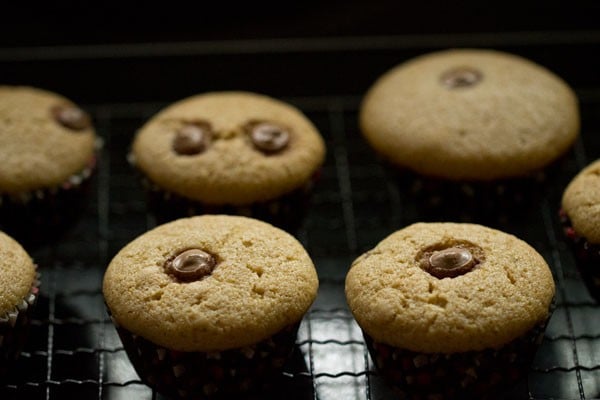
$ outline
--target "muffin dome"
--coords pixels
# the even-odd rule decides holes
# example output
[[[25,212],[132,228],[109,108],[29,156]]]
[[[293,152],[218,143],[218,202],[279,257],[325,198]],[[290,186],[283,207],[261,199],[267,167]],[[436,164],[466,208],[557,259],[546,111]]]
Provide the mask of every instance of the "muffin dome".
[[[305,185],[323,162],[325,150],[324,143],[313,124],[295,107],[266,96],[245,92],[215,92],[189,97],[166,108],[145,124],[136,135],[133,145],[132,154],[137,168],[158,187],[187,198],[209,204],[224,204],[241,205],[274,199]]]
[[[478,225],[447,223],[419,223],[400,230],[386,238],[373,249],[355,260],[346,278],[346,296],[351,310],[362,329],[377,341],[396,347],[424,353],[451,353],[473,351],[499,347],[521,336],[547,319],[555,288],[551,272],[543,258],[532,248],[524,242],[511,235]],[[468,268],[456,272],[452,276],[441,277],[431,270],[431,264],[440,264],[436,257],[446,257],[445,261],[454,266],[464,263],[463,258],[451,259],[456,256],[466,251],[473,257]],[[450,250],[452,257],[440,252]]]
[[[425,55],[403,63],[380,77],[365,96],[360,112],[360,124],[364,135],[373,148],[391,162],[423,175],[454,180],[483,181],[527,175],[543,168],[561,156],[574,142],[579,132],[579,114],[576,96],[566,83],[546,69],[521,57],[491,50],[450,50]]]
[[[117,323],[133,333],[166,348],[183,351],[217,351],[243,347],[266,339],[289,325],[299,322],[314,300],[318,286],[317,276],[311,260],[299,242],[287,233],[261,221],[235,216],[212,216],[208,215],[178,220],[158,227],[142,235],[123,248],[112,260],[105,274],[103,289],[107,305]],[[180,262],[175,260],[189,250],[201,252]],[[212,267],[199,273],[196,269],[199,265]],[[194,270],[191,276],[180,271]]]

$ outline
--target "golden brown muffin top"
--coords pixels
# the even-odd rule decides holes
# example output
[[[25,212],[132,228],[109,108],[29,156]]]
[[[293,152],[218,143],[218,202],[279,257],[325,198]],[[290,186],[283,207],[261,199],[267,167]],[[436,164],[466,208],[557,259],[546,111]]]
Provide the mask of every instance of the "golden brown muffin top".
[[[522,335],[547,318],[555,290],[552,274],[543,258],[527,244],[511,235],[479,225],[448,223],[418,223],[400,230],[387,237],[373,249],[355,260],[346,278],[346,297],[351,310],[362,329],[376,340],[399,348],[428,353],[450,353],[472,351],[499,347]],[[452,248],[467,249],[474,259],[470,267],[453,277],[439,277],[431,269],[431,264],[440,266],[440,252]]]
[[[4,233],[0,231],[0,316],[4,315],[8,312],[12,310],[25,299],[31,288],[36,275],[35,267],[31,258],[19,243]]]
[[[299,188],[309,181],[324,160],[325,149],[324,142],[313,124],[295,107],[272,98],[258,94],[243,92],[214,92],[191,97],[178,102],[161,111],[140,129],[134,140],[132,153],[137,167],[152,181],[161,188],[191,199],[211,204],[230,204],[239,205],[273,199]],[[264,138],[275,133],[278,137]],[[253,142],[253,134],[260,137]]]
[[[158,227],[142,235],[123,248],[112,260],[105,274],[103,289],[106,302],[116,322],[128,330],[166,348],[183,351],[218,351],[250,345],[267,338],[289,325],[299,322],[314,300],[319,285],[312,261],[300,243],[289,234],[264,222],[244,217],[207,215],[178,220]],[[201,250],[215,261],[213,270],[197,276],[174,273],[172,269],[175,258],[182,252],[191,249]],[[184,270],[195,262],[206,266],[206,262],[188,258],[188,262],[178,264]]]
[[[84,113],[69,100],[57,94],[35,88],[25,87],[0,86],[0,159],[2,163],[0,170],[0,193],[16,194],[40,189],[56,187],[68,181],[69,177],[83,171],[93,159],[95,148],[95,133],[88,116]]]
[[[363,134],[373,147],[391,162],[424,175],[456,180],[488,180],[524,176],[543,168],[564,154],[579,134],[579,111],[576,96],[566,83],[546,69],[521,57],[491,50],[450,50],[423,55],[393,68],[378,79],[365,96],[360,112],[360,123]]]
[[[600,244],[600,160],[596,160],[577,174],[569,184],[563,193],[562,202],[563,209],[567,214],[576,233],[584,238],[591,243]]]

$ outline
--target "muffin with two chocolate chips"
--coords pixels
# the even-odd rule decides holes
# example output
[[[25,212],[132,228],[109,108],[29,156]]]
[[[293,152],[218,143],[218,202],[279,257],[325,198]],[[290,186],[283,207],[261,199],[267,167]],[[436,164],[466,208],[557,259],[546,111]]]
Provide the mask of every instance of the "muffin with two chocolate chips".
[[[150,191],[151,207],[162,221],[203,213],[219,213],[243,215],[266,220],[282,227],[292,229],[300,223],[309,193],[324,158],[325,146],[315,126],[297,109],[290,105],[266,96],[244,92],[214,92],[187,98],[166,108],[155,116],[140,129],[134,140],[130,159],[141,174]]]
[[[134,240],[119,252],[110,263],[104,278],[103,290],[106,302],[130,360],[143,381],[161,393],[176,398],[194,398],[234,396],[260,390],[276,383],[286,360],[294,348],[298,325],[316,296],[318,285],[317,275],[311,260],[299,242],[287,233],[264,222],[240,216],[206,215],[182,219],[157,227]]]
[[[20,239],[27,240],[44,238],[44,231],[54,238],[57,230],[64,228],[80,208],[82,195],[96,164],[97,139],[89,115],[69,100],[55,93],[29,87],[0,86],[0,159],[2,163],[0,170],[0,227]]]
[[[354,261],[346,279],[346,297],[351,310],[362,330],[373,360],[381,375],[406,399],[453,398],[483,398],[498,390],[506,388],[526,376],[550,315],[555,288],[551,271],[542,257],[526,243],[511,235],[478,225],[446,223],[420,223],[405,228],[391,235]]]

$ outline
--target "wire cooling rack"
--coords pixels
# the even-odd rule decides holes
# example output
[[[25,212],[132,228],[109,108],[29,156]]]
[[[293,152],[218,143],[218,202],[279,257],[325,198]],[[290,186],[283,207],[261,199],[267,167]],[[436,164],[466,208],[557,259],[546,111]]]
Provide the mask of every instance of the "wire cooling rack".
[[[113,255],[127,243],[155,225],[155,220],[147,211],[143,192],[126,160],[126,155],[135,130],[166,103],[98,103],[85,107],[93,114],[97,129],[104,140],[104,148],[85,213],[65,234],[53,243],[29,249],[42,271],[42,291],[26,349],[1,387],[0,398],[5,399],[161,399],[140,381],[130,364],[106,312],[101,290],[103,272]],[[279,389],[260,398],[379,400],[392,399],[392,395],[375,371],[360,332],[347,307],[343,292],[345,274],[353,259],[399,228],[427,217],[416,212],[414,203],[389,175],[386,168],[368,148],[357,130],[357,112],[360,96],[314,96],[283,98],[302,109],[318,127],[326,140],[328,152],[321,179],[315,190],[307,217],[297,235],[314,260],[321,281],[317,300],[301,325],[295,354],[282,377]],[[581,87],[577,91],[581,102],[583,134],[556,177],[548,185],[548,192],[530,213],[495,223],[495,227],[514,234],[526,240],[542,254],[551,266],[557,284],[556,309],[549,324],[544,341],[531,369],[527,386],[516,388],[507,399],[600,399],[600,306],[589,295],[576,269],[571,253],[562,239],[557,210],[563,188],[579,169],[600,155],[600,88]],[[347,40],[339,43],[325,42],[324,48],[308,50],[327,53],[331,48],[345,43],[348,51],[364,51],[372,44]],[[17,53],[29,61],[37,59],[34,52]],[[396,49],[397,43],[382,41],[385,51]],[[533,35],[535,47],[548,41]],[[48,57],[55,61],[56,53],[42,52]],[[3,60],[10,59],[10,53],[2,53]],[[232,53],[248,47],[233,47]],[[67,59],[77,56],[69,53]]]

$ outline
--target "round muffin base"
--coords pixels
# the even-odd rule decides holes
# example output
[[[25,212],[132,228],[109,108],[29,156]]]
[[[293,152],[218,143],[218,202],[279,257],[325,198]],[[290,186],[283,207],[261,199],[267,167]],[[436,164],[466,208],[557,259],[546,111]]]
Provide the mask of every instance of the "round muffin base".
[[[9,370],[13,362],[17,359],[25,345],[28,335],[31,318],[38,298],[40,282],[40,274],[36,272],[36,277],[33,282],[29,292],[13,310],[0,317],[0,378],[5,376]]]
[[[578,235],[573,227],[570,219],[564,210],[560,210],[559,215],[560,221],[563,228],[564,235],[574,254],[576,261],[576,265],[589,292],[598,301],[600,301],[600,244],[591,243],[585,238]]]
[[[157,345],[121,327],[112,319],[129,358],[136,371],[144,383],[158,392],[171,398],[180,399],[212,399],[235,398],[240,395],[248,395],[273,388],[282,374],[284,365],[294,349],[299,323],[289,326],[272,336],[258,343],[241,348],[210,352],[184,352],[171,350]]]
[[[96,169],[96,157],[94,157],[85,169],[72,176],[64,183],[56,187],[42,189],[17,195],[0,194],[0,228],[21,243],[28,245],[36,245],[53,241],[59,238],[78,218],[82,214],[87,196],[90,190],[92,178]]]
[[[149,209],[156,218],[159,224],[190,216],[208,214],[220,214],[239,215],[258,219],[272,224],[291,233],[295,233],[300,227],[308,209],[311,193],[319,175],[317,172],[305,185],[275,199],[242,205],[218,204],[207,204],[184,197],[162,189],[147,178],[143,176],[142,181],[147,193]]]
[[[545,321],[518,338],[500,348],[452,354],[416,352],[377,342],[363,331],[368,349],[380,375],[396,392],[400,399],[411,400],[451,399],[457,398],[466,399],[494,399],[498,394],[498,390],[508,390],[520,381],[526,378],[535,354],[542,341],[547,321]]]

